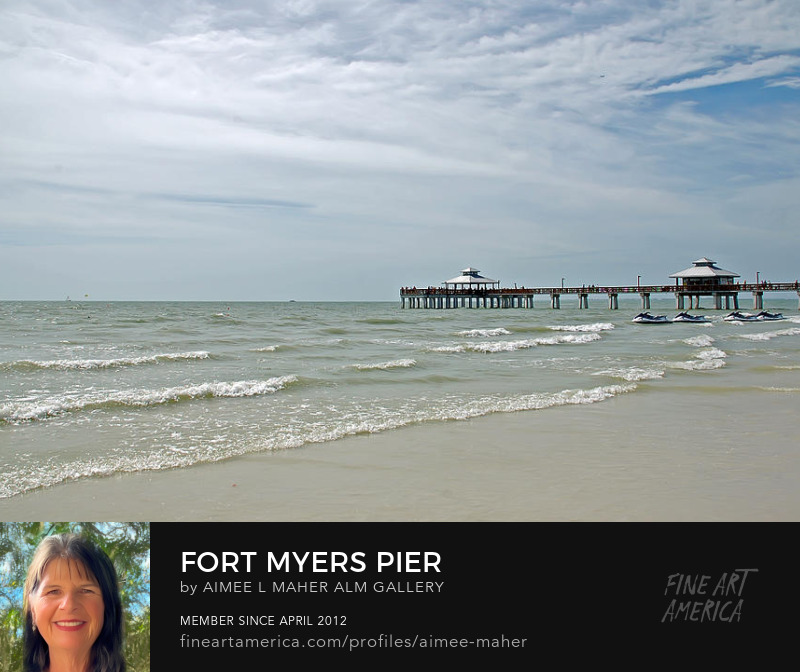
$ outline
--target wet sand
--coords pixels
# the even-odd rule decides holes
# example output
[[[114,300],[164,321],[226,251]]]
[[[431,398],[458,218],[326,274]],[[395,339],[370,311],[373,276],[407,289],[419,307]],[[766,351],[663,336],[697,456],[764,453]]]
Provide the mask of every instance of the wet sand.
[[[755,409],[746,396],[719,397],[710,408],[707,397],[690,389],[679,395],[639,392],[582,408],[567,407],[492,416],[462,422],[432,423],[269,454],[257,454],[180,470],[132,474],[78,481],[0,501],[0,520],[175,521],[800,521],[800,425],[796,394],[759,395]]]

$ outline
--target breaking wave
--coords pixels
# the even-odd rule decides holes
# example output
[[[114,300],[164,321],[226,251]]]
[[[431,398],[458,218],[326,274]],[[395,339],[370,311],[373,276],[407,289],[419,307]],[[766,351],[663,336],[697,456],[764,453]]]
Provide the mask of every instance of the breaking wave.
[[[486,396],[469,399],[457,396],[442,399],[438,403],[404,407],[380,414],[373,408],[361,408],[337,415],[335,423],[327,426],[312,422],[303,423],[252,441],[230,443],[226,450],[220,451],[214,442],[200,442],[188,449],[165,444],[145,454],[116,454],[55,465],[40,465],[14,468],[0,484],[0,499],[14,496],[29,490],[94,476],[108,476],[116,473],[150,471],[184,467],[204,462],[216,462],[241,454],[297,448],[308,444],[329,442],[353,435],[376,433],[420,423],[463,420],[492,414],[545,409],[560,406],[593,404],[636,390],[636,384],[627,384],[514,396]],[[233,383],[245,387],[251,383]]]
[[[30,371],[39,369],[62,370],[95,369],[117,368],[121,367],[191,360],[208,359],[211,355],[206,351],[197,351],[195,352],[169,353],[146,356],[104,359],[70,359],[48,360],[20,360],[0,364],[0,369],[11,369],[23,371]]]
[[[709,335],[705,334],[695,336],[682,340],[685,344],[696,347],[708,347],[712,345],[715,341],[715,339]]]
[[[466,345],[466,349],[471,351],[485,353],[508,352],[540,346],[567,344],[582,344],[598,340],[602,337],[596,333],[587,333],[583,334],[566,334],[550,337],[544,337],[514,341],[500,341]]]
[[[76,395],[67,394],[39,399],[24,398],[0,405],[0,422],[12,423],[45,419],[67,413],[119,407],[146,407],[206,398],[245,397],[275,393],[298,380],[296,376],[283,376],[261,381],[218,382],[167,388],[156,390],[100,391]]]
[[[635,367],[623,368],[608,369],[596,372],[592,375],[601,376],[607,376],[624,380],[630,382],[635,382],[662,378],[665,374],[664,369],[650,369]]]
[[[427,348],[427,352],[448,353],[461,353],[467,350],[466,346],[462,345],[446,345],[444,346],[436,346]]]
[[[697,371],[710,370],[721,368],[725,366],[725,358],[727,358],[727,353],[715,347],[709,347],[701,350],[697,353],[694,359],[688,361],[673,363],[671,367],[687,370]]]
[[[362,371],[377,370],[388,370],[398,368],[406,368],[415,366],[417,364],[416,360],[408,358],[410,359],[401,359],[378,363],[366,364],[358,364],[352,365],[352,368]]]
[[[469,337],[488,337],[505,335],[509,335],[513,332],[501,327],[500,328],[488,329],[475,329],[462,331],[457,333],[458,336]]]
[[[615,327],[612,323],[600,322],[599,323],[587,324],[550,326],[549,329],[555,331],[582,332],[596,332],[610,330],[614,329]]]
[[[753,341],[768,341],[783,336],[795,336],[800,335],[800,328],[789,328],[775,331],[750,334],[740,334],[739,337]]]

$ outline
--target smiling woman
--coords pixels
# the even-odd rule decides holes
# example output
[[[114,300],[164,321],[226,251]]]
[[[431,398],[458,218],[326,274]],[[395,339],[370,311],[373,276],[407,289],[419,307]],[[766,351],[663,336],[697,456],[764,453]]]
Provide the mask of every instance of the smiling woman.
[[[116,572],[111,561],[104,552],[79,535],[64,534],[46,537],[37,549],[27,575],[23,608],[25,651],[25,672],[124,672],[125,664],[122,654],[122,611]]]

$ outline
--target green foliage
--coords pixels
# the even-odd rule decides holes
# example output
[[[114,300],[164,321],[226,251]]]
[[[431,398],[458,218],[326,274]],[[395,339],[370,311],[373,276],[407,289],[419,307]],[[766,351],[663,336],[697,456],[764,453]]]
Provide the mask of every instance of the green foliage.
[[[130,672],[150,672],[150,523],[54,523],[50,522],[0,523],[0,672],[21,672],[22,648],[22,610],[23,588],[29,562],[37,545],[47,535],[70,532],[81,533],[102,548],[112,560],[118,573],[122,602],[125,615],[125,655]]]

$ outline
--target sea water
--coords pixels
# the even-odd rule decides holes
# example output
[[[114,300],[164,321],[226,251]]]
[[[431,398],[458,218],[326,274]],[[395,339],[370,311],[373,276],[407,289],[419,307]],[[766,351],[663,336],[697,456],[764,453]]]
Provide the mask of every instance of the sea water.
[[[402,309],[398,303],[47,302],[0,302],[0,499],[76,479],[126,472],[180,468],[257,452],[295,449],[355,435],[450,423],[492,414],[542,412],[570,405],[576,413],[621,395],[656,394],[666,400],[690,387],[706,396],[712,406],[734,393],[755,401],[761,413],[772,395],[797,395],[800,391],[800,320],[796,299],[767,299],[769,311],[782,311],[787,319],[775,322],[730,322],[723,319],[729,311],[692,310],[710,317],[708,324],[641,325],[630,322],[639,309],[638,300],[621,301],[619,310],[609,310],[599,298],[586,310],[567,306],[563,296],[561,310],[551,310],[544,297],[533,309]],[[651,312],[675,315],[673,300],[655,299]],[[621,426],[641,419],[620,418]]]

